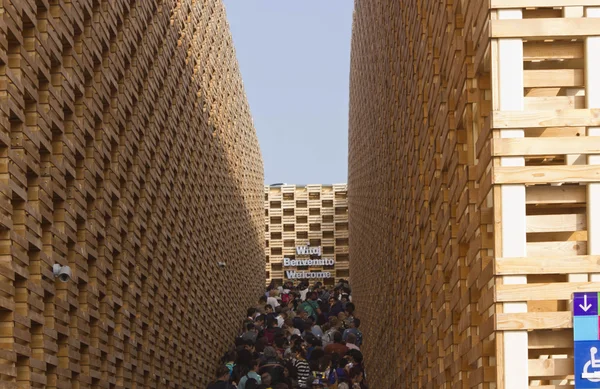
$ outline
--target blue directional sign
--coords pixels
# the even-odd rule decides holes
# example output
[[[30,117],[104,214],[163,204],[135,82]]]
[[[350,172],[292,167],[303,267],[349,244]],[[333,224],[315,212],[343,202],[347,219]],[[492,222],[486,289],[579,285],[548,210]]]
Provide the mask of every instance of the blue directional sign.
[[[600,340],[598,303],[600,299],[598,291],[589,293],[574,293],[573,298],[573,320],[574,342],[574,363],[575,389],[581,389],[600,388]]]

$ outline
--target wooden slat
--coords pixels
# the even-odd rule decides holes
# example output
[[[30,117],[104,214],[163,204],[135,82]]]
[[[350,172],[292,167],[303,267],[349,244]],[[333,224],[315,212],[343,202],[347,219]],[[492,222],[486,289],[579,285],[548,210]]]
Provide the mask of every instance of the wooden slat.
[[[536,39],[563,38],[575,38],[579,37],[600,35],[600,25],[596,20],[587,18],[544,18],[540,19],[504,20],[490,20],[490,37],[495,38],[513,38]]]
[[[565,87],[582,87],[584,84],[584,73],[582,69],[549,69],[545,70],[524,70],[524,87],[529,88]]]
[[[498,167],[493,170],[493,184],[537,184],[560,183],[573,183],[600,182],[600,166],[586,166],[576,165],[574,166],[545,166],[541,167],[535,166],[511,167]]]
[[[523,301],[561,300],[569,300],[574,292],[594,292],[600,290],[600,283],[592,283],[564,282],[560,283],[540,283],[520,285],[498,285],[496,288],[496,301],[500,302]]]
[[[527,233],[553,232],[564,232],[581,231],[585,230],[587,221],[585,214],[575,213],[577,214],[561,214],[539,215],[531,215],[527,216]]]
[[[586,192],[584,186],[574,185],[564,185],[562,186],[542,187],[540,186],[528,187],[526,194],[526,203],[530,205],[551,204],[583,204],[586,200]]]
[[[498,9],[521,8],[553,7],[561,7],[584,6],[600,6],[600,0],[490,0],[490,9]]]
[[[524,61],[539,61],[571,59],[582,59],[584,56],[583,52],[584,50],[582,42],[562,41],[545,42],[537,41],[524,42]]]
[[[533,257],[539,257],[546,256],[551,257],[585,255],[587,248],[587,242],[567,241],[553,241],[548,242],[528,242],[527,247],[527,254]]]
[[[542,377],[546,378],[553,377],[565,377],[573,374],[574,367],[574,362],[572,358],[563,358],[559,359],[529,359],[529,373],[530,377]]]
[[[500,313],[496,314],[496,329],[499,331],[549,329],[572,328],[571,312],[528,312],[524,313]]]
[[[543,137],[539,138],[522,138],[518,139],[502,138],[497,138],[493,139],[491,144],[492,150],[492,156],[498,157],[509,156],[542,156],[572,154],[600,154],[600,137],[558,137],[554,138],[548,137]]]
[[[523,128],[567,127],[570,126],[578,127],[583,126],[600,126],[600,109],[565,109],[567,110],[541,111],[536,111],[532,110],[524,111],[494,111],[492,117],[492,127],[496,129]]]

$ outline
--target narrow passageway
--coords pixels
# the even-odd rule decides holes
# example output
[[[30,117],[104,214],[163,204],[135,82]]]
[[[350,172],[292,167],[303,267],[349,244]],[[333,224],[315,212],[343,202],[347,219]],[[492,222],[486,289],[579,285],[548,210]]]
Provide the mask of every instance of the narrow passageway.
[[[213,383],[209,384],[208,389],[234,388],[243,389],[311,389],[336,387],[340,389],[364,389],[368,388],[361,347],[364,341],[360,326],[360,318],[356,317],[349,283],[343,279],[334,286],[325,286],[320,281],[313,284],[303,281],[296,284],[289,282],[276,287],[273,282],[252,306],[248,308],[237,337],[231,341],[231,346],[222,358]]]

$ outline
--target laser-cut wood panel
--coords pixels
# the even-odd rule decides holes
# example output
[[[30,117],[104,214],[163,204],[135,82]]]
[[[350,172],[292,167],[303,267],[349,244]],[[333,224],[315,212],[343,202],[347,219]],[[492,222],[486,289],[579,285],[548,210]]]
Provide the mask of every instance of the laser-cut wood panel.
[[[600,197],[597,138],[599,133],[600,81],[594,70],[599,64],[599,32],[600,1],[563,0],[417,1],[357,0],[353,32],[351,76],[348,189],[351,267],[353,292],[367,341],[364,346],[371,384],[378,388],[495,388],[522,389],[539,386],[569,389],[573,384],[573,337],[569,301],[574,291],[598,290],[599,216],[593,203]],[[385,294],[373,293],[373,284],[385,289]]]
[[[213,377],[217,360],[230,343],[247,306],[255,301],[263,286],[263,172],[261,156],[239,72],[223,6],[219,0],[4,0],[0,5],[0,386],[4,388],[30,387],[87,388],[139,387],[199,387]],[[71,266],[74,278],[65,284],[54,280],[51,268],[54,263]],[[217,261],[227,262],[225,270],[218,267]]]

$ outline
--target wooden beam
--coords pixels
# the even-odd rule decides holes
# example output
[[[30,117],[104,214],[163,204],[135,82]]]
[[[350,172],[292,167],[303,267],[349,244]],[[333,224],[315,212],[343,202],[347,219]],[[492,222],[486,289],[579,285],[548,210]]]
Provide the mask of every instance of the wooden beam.
[[[524,70],[524,87],[529,88],[565,87],[580,87],[584,86],[584,74],[583,69],[546,69],[542,70]]]
[[[572,328],[571,311],[565,312],[536,312],[514,313],[498,313],[496,322],[497,326],[496,329],[500,331],[534,330],[547,329]]]
[[[520,285],[498,285],[496,288],[496,301],[501,302],[521,301],[524,299],[528,301],[561,300],[569,300],[574,292],[594,292],[600,290],[600,283],[578,282],[557,282],[555,283],[540,283]]]
[[[494,198],[494,206],[499,208],[500,219],[494,220],[500,228],[501,238],[500,247],[495,247],[495,252],[506,257],[521,257],[527,255],[526,232],[526,194],[524,185],[501,185],[500,190],[499,203]],[[519,38],[514,39],[498,39],[497,62],[498,73],[496,82],[498,97],[496,108],[501,111],[518,111],[524,109],[523,41]],[[502,375],[500,389],[527,389],[528,383],[527,350],[528,344],[526,331],[512,331],[503,334],[502,342],[503,356],[500,361]],[[527,303],[522,301],[506,303],[502,306],[503,314],[527,315]],[[499,10],[498,19],[511,23],[520,22],[523,16],[521,10]],[[507,168],[518,168],[524,166],[525,162],[524,157],[501,157],[500,166]],[[523,129],[507,129],[500,131],[500,137],[521,139],[525,136]],[[517,275],[503,277],[502,282],[506,284],[527,284],[527,277]],[[492,173],[500,167],[493,166]]]
[[[584,55],[583,42],[559,41],[548,42],[534,41],[524,42],[524,61],[542,61],[562,59],[581,59]]]
[[[584,231],[586,227],[586,215],[582,213],[573,213],[571,214],[561,214],[539,215],[531,215],[527,216],[527,233],[553,232],[565,232]]]
[[[584,186],[574,185],[564,185],[562,186],[553,186],[549,187],[545,186],[536,186],[527,188],[527,192],[526,203],[529,205],[552,204],[584,204],[586,201],[586,189]]]
[[[490,38],[516,38],[545,40],[553,38],[574,38],[600,35],[600,23],[589,18],[543,18],[539,19],[505,20],[490,20]]]
[[[574,256],[540,257],[504,258],[495,258],[495,272],[499,275],[514,275],[518,274],[522,275],[533,274],[563,274],[588,273],[597,271],[600,267],[600,255],[579,255]]]
[[[493,170],[492,175],[493,184],[541,184],[564,183],[600,183],[600,166],[571,165],[573,166],[536,166],[498,167]]]
[[[520,111],[494,111],[492,114],[492,126],[494,129],[515,128],[536,128],[559,127],[567,127],[600,126],[600,109],[564,109],[562,110],[542,110]]]
[[[498,157],[507,156],[535,156],[554,155],[579,154],[600,154],[600,135],[593,137],[555,137],[511,139],[493,138],[491,144],[492,151],[492,156]]]
[[[600,6],[600,0],[490,0],[490,9],[531,8],[545,7],[590,6]]]

